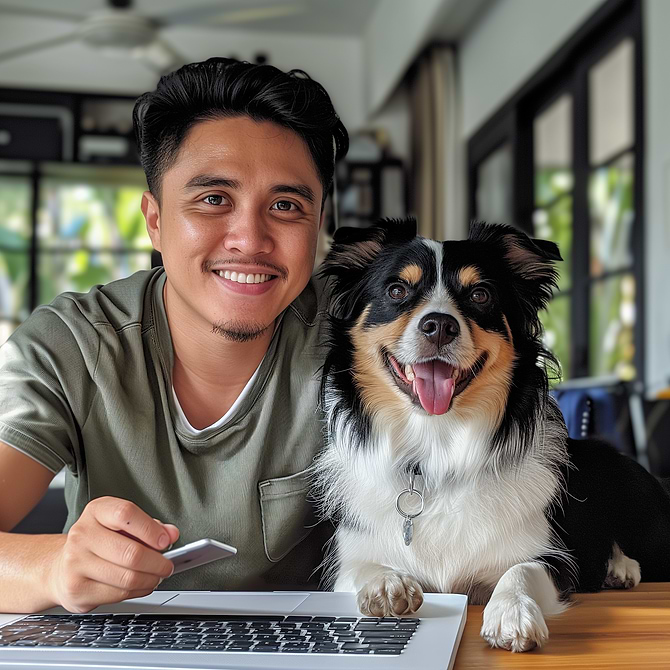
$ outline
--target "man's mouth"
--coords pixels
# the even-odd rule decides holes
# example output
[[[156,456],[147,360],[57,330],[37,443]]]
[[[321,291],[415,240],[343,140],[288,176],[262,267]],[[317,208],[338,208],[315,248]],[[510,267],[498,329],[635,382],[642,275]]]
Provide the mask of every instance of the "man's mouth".
[[[483,368],[489,355],[485,351],[472,366],[461,369],[440,359],[433,359],[412,364],[402,364],[389,353],[384,354],[393,378],[400,390],[406,393],[430,415],[440,415],[447,412],[454,398],[465,390],[471,382]]]
[[[278,275],[259,273],[246,273],[227,270],[214,270],[213,272],[223,278],[241,284],[259,284],[276,279]]]

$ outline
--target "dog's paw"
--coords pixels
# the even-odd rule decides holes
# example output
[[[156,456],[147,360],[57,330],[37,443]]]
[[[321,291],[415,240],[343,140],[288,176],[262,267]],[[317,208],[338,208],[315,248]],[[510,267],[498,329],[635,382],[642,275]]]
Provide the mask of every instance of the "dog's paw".
[[[491,598],[483,613],[483,623],[480,635],[493,647],[497,647],[514,652],[525,652],[541,646],[548,640],[548,630],[541,610],[537,603],[530,596],[523,595],[500,594]]]
[[[423,602],[423,592],[419,583],[411,577],[397,572],[385,572],[369,581],[357,594],[358,607],[363,614],[370,616],[395,616],[411,614],[417,611]]]
[[[639,562],[626,556],[615,544],[612,558],[608,562],[608,570],[607,575],[603,584],[603,588],[610,589],[628,589],[637,586],[641,580],[641,572]]]

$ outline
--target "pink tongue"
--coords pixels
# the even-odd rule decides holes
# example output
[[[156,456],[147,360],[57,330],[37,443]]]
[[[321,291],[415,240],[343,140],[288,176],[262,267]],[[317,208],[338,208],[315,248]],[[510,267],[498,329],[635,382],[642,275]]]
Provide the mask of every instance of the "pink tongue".
[[[418,396],[424,410],[430,414],[437,415],[444,414],[449,408],[454,392],[455,382],[452,376],[454,367],[438,360],[414,364],[413,367],[416,377],[414,381],[414,389]]]

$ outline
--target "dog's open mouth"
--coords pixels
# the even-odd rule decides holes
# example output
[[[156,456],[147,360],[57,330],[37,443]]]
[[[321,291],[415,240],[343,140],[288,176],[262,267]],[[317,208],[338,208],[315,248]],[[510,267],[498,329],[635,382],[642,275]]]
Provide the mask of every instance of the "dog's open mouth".
[[[440,415],[446,413],[451,405],[453,398],[463,392],[485,365],[488,355],[485,351],[471,367],[460,369],[440,359],[433,359],[412,364],[402,364],[386,351],[387,364],[398,387],[420,405],[430,415]]]

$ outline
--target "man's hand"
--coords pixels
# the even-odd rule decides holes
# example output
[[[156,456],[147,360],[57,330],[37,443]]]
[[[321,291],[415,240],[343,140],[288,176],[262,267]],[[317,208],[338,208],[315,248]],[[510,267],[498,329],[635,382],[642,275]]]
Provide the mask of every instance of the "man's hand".
[[[172,574],[174,564],[159,553],[177,541],[179,530],[173,524],[165,524],[151,517],[130,501],[111,497],[102,497],[90,502],[66,535],[50,570],[48,587],[55,602],[71,612],[85,613],[100,605],[148,595],[157,587],[162,580]]]

